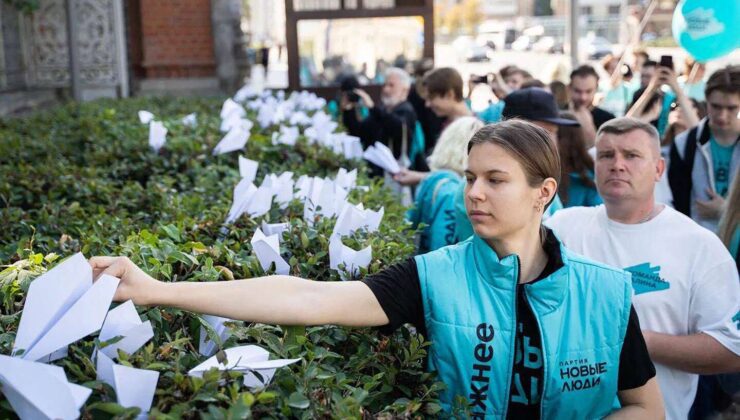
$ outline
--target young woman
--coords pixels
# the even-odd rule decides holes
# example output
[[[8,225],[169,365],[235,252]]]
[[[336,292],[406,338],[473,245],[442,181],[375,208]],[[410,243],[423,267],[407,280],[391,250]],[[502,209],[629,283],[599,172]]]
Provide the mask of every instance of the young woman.
[[[463,172],[466,166],[467,158],[466,147],[468,142],[475,132],[484,125],[481,121],[473,117],[460,117],[449,125],[441,134],[432,154],[428,157],[428,162],[431,172],[423,173],[423,178],[417,190],[414,205],[407,213],[406,218],[416,226],[421,223],[427,225],[422,232],[418,251],[420,254],[435,250],[444,246],[455,244],[459,241],[455,233],[456,218],[455,213],[455,197],[458,190],[464,184]]]
[[[583,131],[580,127],[561,126],[558,131],[558,149],[561,165],[561,180],[558,193],[565,207],[584,206],[595,206],[603,203],[594,183],[594,162],[586,147]],[[565,112],[560,116],[569,119],[575,119],[575,115]]]
[[[631,305],[632,290],[628,274],[581,258],[562,247],[553,234],[541,226],[542,214],[555,195],[560,171],[556,146],[545,130],[517,119],[481,128],[468,143],[466,206],[476,234],[462,243],[412,258],[361,281],[321,282],[281,275],[234,281],[165,283],[154,280],[125,257],[94,257],[90,261],[96,275],[105,273],[121,278],[115,300],[131,299],[138,305],[164,305],[241,320],[288,325],[338,324],[348,326],[396,326],[411,322],[433,342],[429,351],[429,366],[447,386],[440,399],[445,410],[449,410],[458,395],[467,398],[474,418],[642,418],[663,418],[662,402],[653,367]]]

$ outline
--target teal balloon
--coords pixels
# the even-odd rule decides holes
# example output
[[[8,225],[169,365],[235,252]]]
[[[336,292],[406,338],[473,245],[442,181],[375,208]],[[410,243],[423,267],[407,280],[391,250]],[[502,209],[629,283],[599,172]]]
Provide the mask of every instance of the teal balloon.
[[[699,62],[704,62],[724,56],[740,47],[740,0],[681,0],[675,10],[672,22],[672,31],[677,43]]]

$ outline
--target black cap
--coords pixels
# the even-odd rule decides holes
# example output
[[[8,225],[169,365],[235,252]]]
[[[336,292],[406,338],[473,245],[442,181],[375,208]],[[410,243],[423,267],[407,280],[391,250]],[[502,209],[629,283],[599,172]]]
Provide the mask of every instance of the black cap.
[[[504,98],[505,105],[502,113],[503,119],[516,118],[521,118],[526,120],[543,121],[563,126],[579,126],[580,124],[575,120],[560,118],[557,104],[553,95],[544,89],[533,87],[516,90]]]

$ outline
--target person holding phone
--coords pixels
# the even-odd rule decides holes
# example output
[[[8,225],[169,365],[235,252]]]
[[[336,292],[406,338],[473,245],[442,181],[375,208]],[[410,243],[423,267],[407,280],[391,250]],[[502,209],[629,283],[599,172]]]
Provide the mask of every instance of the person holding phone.
[[[637,91],[635,95],[635,100],[626,115],[648,122],[654,125],[662,138],[668,126],[668,117],[671,110],[671,104],[675,101],[681,109],[683,118],[689,127],[693,127],[699,123],[699,119],[688,97],[684,92],[679,83],[676,74],[673,69],[673,61],[671,56],[663,55],[660,60],[646,87]],[[646,64],[646,68],[651,67]],[[665,85],[667,90],[663,90]]]

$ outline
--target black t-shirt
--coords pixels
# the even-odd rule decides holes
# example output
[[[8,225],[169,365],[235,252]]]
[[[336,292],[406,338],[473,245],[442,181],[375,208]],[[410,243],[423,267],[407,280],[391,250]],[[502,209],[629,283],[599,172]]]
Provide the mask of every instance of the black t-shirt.
[[[605,110],[598,107],[592,107],[591,112],[592,116],[595,127],[598,130],[602,124],[610,120],[615,118],[615,115]]]
[[[511,398],[507,418],[516,418],[539,419],[543,372],[540,331],[535,317],[523,291],[524,284],[517,285],[517,329],[515,339],[516,348],[515,363],[512,374],[510,393]],[[380,329],[385,332],[391,332],[405,323],[413,324],[419,333],[428,338],[417,268],[415,260],[411,258],[362,280],[372,291],[389,319],[389,324]],[[636,313],[632,307],[621,351],[618,378],[618,390],[633,389],[642,386],[655,375],[655,368],[649,356]],[[545,246],[548,256],[548,262],[545,268],[535,281],[544,279],[563,265],[558,243],[550,231]]]

